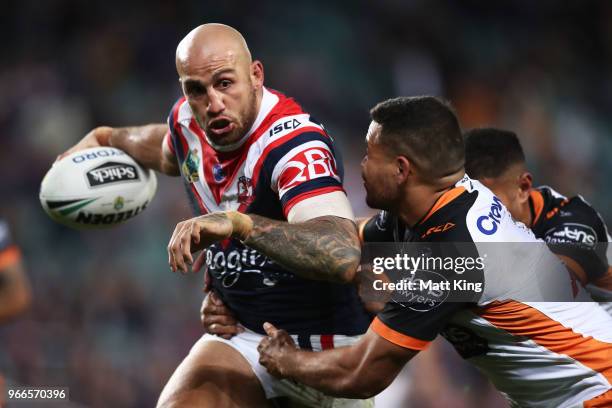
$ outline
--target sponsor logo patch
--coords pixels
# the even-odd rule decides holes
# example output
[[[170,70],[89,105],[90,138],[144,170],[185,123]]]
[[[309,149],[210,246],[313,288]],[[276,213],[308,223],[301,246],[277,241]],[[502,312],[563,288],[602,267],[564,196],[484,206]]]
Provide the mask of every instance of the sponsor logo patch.
[[[125,199],[121,196],[117,196],[113,204],[113,208],[118,211],[119,211],[124,207],[125,203]]]
[[[409,286],[411,281],[413,286],[395,291],[392,300],[400,304],[401,306],[417,312],[426,312],[434,309],[444,303],[450,294],[450,291],[444,283],[450,285],[450,281],[446,277],[439,273],[427,270],[420,269],[402,279]]]
[[[181,167],[182,173],[188,183],[194,183],[199,181],[199,169],[200,159],[198,156],[198,149],[194,149],[189,151]]]
[[[255,250],[242,245],[238,246],[231,245],[223,251],[220,244],[213,244],[205,252],[205,259],[209,274],[225,288],[237,286],[241,285],[241,277],[244,286],[252,289],[254,282],[257,286],[261,287],[260,283],[267,287],[273,287],[281,280],[294,279],[295,275],[278,268],[274,261]]]
[[[238,200],[241,204],[248,205],[254,200],[253,193],[253,188],[251,179],[244,176],[239,177],[237,186],[238,188]]]
[[[301,122],[294,118],[286,121],[282,123],[276,125],[272,128],[269,131],[269,136],[271,137],[283,131],[295,129],[301,125]]]
[[[477,220],[477,227],[483,234],[488,235],[492,235],[496,233],[499,225],[501,221],[503,206],[501,202],[498,198],[494,196],[489,212],[487,215],[480,216]]]
[[[444,232],[454,227],[455,227],[455,223],[448,222],[447,223],[433,227],[429,228],[421,237],[421,239],[422,239],[432,234]]]
[[[338,176],[333,156],[328,150],[317,148],[312,148],[299,153],[285,164],[285,168],[279,178],[279,188],[281,197],[287,191],[300,184],[315,179],[325,177],[332,177],[339,181],[340,177]]]
[[[471,330],[457,325],[449,324],[445,328],[441,333],[442,336],[449,341],[463,358],[467,358],[479,356],[486,354],[489,350],[488,341]]]
[[[108,162],[89,170],[86,174],[87,179],[90,187],[96,187],[113,183],[117,183],[131,181],[136,181],[140,179],[136,167],[129,164],[114,162]]]
[[[594,247],[597,242],[597,235],[593,228],[584,224],[574,223],[565,223],[555,227],[547,231],[544,236],[545,241],[549,244],[570,243],[574,243],[583,244],[589,247]]]
[[[226,176],[220,163],[215,163],[212,168],[213,177],[215,182],[220,183],[224,181],[226,177]]]

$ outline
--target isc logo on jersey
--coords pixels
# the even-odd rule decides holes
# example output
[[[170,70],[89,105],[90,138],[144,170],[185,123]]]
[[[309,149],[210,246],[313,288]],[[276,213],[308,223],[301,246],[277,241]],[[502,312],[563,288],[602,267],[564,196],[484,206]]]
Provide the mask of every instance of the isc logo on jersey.
[[[301,183],[318,178],[325,177],[332,177],[340,181],[335,164],[335,162],[330,152],[321,148],[311,148],[298,154],[285,164],[284,169],[279,178],[280,196],[293,187]]]
[[[292,119],[279,124],[278,124],[273,127],[269,130],[269,136],[271,137],[285,130],[290,130],[295,129],[302,124],[301,123],[301,122],[296,119]]]
[[[496,233],[499,225],[501,221],[503,206],[501,202],[498,198],[494,196],[488,215],[483,215],[478,218],[476,223],[478,228],[483,234],[488,235],[492,235]]]

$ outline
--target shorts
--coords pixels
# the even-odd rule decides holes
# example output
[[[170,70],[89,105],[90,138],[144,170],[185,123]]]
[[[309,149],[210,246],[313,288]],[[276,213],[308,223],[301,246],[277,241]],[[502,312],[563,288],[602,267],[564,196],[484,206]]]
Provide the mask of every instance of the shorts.
[[[219,341],[227,344],[236,350],[247,360],[256,376],[259,380],[265,393],[267,399],[286,397],[303,405],[315,408],[367,408],[374,407],[373,399],[364,400],[336,398],[328,396],[317,390],[292,380],[276,378],[269,374],[264,366],[259,363],[259,355],[257,348],[264,336],[246,329],[245,331],[227,340],[211,334],[205,334],[197,342]],[[332,343],[336,347],[348,346],[358,341],[360,336],[350,337],[351,336],[333,335]],[[313,351],[321,351],[321,336],[311,335],[311,342]],[[297,345],[297,336],[292,336],[295,340]],[[328,342],[330,336],[326,336]]]

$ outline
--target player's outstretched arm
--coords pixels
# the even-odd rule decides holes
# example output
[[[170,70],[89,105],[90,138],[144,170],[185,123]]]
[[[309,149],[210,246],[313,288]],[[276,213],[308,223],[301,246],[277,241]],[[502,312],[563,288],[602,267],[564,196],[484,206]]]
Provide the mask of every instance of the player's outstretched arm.
[[[361,252],[356,225],[352,220],[335,216],[323,216],[299,223],[292,224],[287,222],[274,220],[256,215],[248,215],[253,223],[252,231],[244,239],[245,244],[259,251],[293,272],[305,278],[347,283],[353,281],[360,261]]]
[[[145,167],[150,168],[170,176],[177,176],[180,174],[177,162],[175,157],[164,142],[164,138],[168,130],[168,125],[159,123],[140,126],[115,128],[103,126],[95,128],[86,135],[82,140],[59,157],[60,158],[71,153],[88,148],[100,146],[110,146],[115,147],[124,151],[140,163]]]
[[[257,215],[249,215],[234,211],[214,213],[198,217],[179,223],[175,229],[168,246],[169,263],[173,271],[188,271],[187,265],[193,264],[193,253],[214,243],[232,237],[240,239],[248,246],[257,250],[294,273],[305,278],[346,283],[351,282],[355,276],[361,253],[356,225],[352,220],[336,216],[323,216],[297,223],[273,220]]]
[[[352,346],[317,352],[298,350],[292,339],[285,331],[277,329],[268,322],[264,327],[268,336],[262,340],[258,348],[260,355],[260,363],[266,367],[271,374],[277,377],[291,379],[317,389],[331,396],[363,399],[372,397],[386,388],[393,380],[405,364],[419,352],[401,347],[386,340],[370,330],[357,343]]]

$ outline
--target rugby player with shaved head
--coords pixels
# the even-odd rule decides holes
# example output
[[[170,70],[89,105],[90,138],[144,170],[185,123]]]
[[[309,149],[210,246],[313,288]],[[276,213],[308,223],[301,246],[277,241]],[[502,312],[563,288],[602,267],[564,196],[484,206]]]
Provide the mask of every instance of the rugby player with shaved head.
[[[371,405],[371,401],[334,399],[296,382],[274,378],[259,364],[258,344],[264,336],[263,323],[269,321],[285,328],[302,350],[317,351],[353,344],[368,327],[369,317],[360,302],[353,280],[360,258],[359,239],[351,208],[342,186],[342,167],[334,142],[325,129],[293,100],[278,92],[264,87],[263,63],[252,58],[244,38],[233,28],[220,24],[205,24],[194,29],[179,44],[176,51],[176,67],[184,96],[173,105],[167,123],[125,128],[98,127],[67,152],[98,146],[113,146],[125,151],[145,166],[169,175],[182,177],[197,216],[177,224],[168,246],[169,263],[172,271],[198,270],[203,264],[207,268],[217,307],[227,309],[239,325],[226,325],[228,316],[218,316],[218,326],[228,328],[223,337],[207,333],[197,342],[169,380],[158,401],[159,407],[272,407],[280,398],[289,399],[294,406],[358,407]],[[201,250],[202,254],[195,260],[193,254]]]

